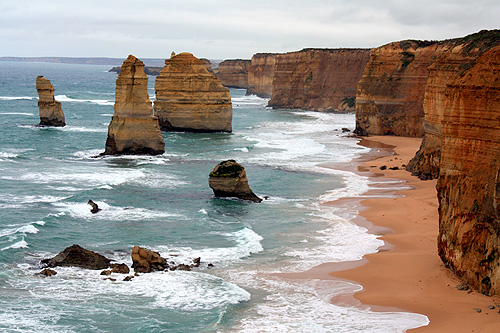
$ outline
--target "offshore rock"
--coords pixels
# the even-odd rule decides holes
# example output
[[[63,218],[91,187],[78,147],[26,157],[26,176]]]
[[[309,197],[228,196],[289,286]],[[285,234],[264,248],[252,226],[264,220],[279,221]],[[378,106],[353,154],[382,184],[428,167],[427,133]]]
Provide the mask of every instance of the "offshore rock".
[[[439,206],[439,225],[438,248],[439,254],[446,266],[452,269],[459,278],[470,286],[487,295],[500,294],[500,129],[500,46],[497,46],[476,59],[469,69],[455,79],[448,83],[443,93],[442,128],[442,140],[439,176],[437,186]]]
[[[306,49],[299,51],[276,55],[272,97],[267,105],[275,108],[298,109],[318,111],[355,112],[355,101],[358,82],[361,78],[364,70],[370,58],[370,49]]]
[[[439,175],[439,168],[443,136],[442,129],[442,122],[447,119],[449,107],[448,85],[458,78],[462,77],[467,70],[473,67],[476,60],[486,51],[500,44],[500,30],[492,30],[490,31],[483,31],[461,38],[441,42],[441,48],[447,48],[429,68],[423,107],[425,112],[424,125],[424,139],[419,150],[416,155],[408,164],[408,169],[423,179],[436,179]]]
[[[106,149],[103,155],[136,154],[146,154],[155,155],[164,153],[164,148],[165,144],[161,134],[158,122],[158,118],[153,116],[152,106],[147,89],[148,78],[144,71],[144,63],[132,55],[128,55],[130,56],[124,61],[119,75],[116,81],[116,90],[115,97],[114,114],[108,128],[108,137],[106,143]]]
[[[248,88],[248,70],[251,64],[251,60],[234,59],[225,60],[219,64],[219,70],[217,74],[217,77],[225,87],[238,88],[244,89]]]
[[[256,95],[263,98],[271,98],[273,91],[273,82],[275,70],[276,54],[270,53],[258,53],[252,56],[251,63],[248,70],[248,86],[246,95]]]
[[[156,98],[154,105],[155,114],[158,118],[162,130],[173,131],[208,132],[232,132],[232,106],[229,92],[213,74],[208,71],[204,62],[189,53],[180,53],[165,61],[165,65],[155,82]]]
[[[40,261],[48,267],[65,266],[80,267],[80,268],[97,270],[104,269],[108,268],[111,260],[95,252],[85,249],[80,246],[75,244],[67,248],[54,257],[49,259],[44,259]]]
[[[212,189],[216,197],[234,197],[249,201],[260,202],[263,200],[256,196],[250,188],[248,184],[245,168],[234,160],[227,160],[218,164],[209,175],[209,185]]]
[[[36,87],[38,94],[39,98],[38,102],[40,121],[39,126],[51,126],[62,127],[66,125],[65,121],[65,117],[61,107],[61,103],[55,100],[54,95],[55,90],[52,85],[50,81],[42,76],[37,76],[36,81]]]
[[[157,252],[137,246],[134,246],[132,252],[131,256],[133,261],[132,268],[134,268],[135,272],[144,273],[148,273],[154,271],[158,271],[165,270],[168,266],[167,261]]]

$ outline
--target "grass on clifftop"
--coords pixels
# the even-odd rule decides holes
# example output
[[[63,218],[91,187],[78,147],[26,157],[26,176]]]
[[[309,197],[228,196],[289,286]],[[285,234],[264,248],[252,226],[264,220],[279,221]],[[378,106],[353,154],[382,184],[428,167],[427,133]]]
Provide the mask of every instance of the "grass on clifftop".
[[[210,174],[210,176],[215,177],[238,177],[239,175],[244,169],[240,164],[233,160],[229,160],[219,163],[217,166]]]

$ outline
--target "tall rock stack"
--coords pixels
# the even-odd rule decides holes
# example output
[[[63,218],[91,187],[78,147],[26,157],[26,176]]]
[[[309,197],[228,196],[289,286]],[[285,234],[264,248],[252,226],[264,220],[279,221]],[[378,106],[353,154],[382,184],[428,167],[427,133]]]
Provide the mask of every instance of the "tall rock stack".
[[[165,144],[159,127],[158,118],[153,116],[152,105],[148,95],[147,86],[148,78],[144,71],[144,63],[133,55],[129,55],[122,65],[121,70],[116,81],[116,90],[115,97],[114,114],[108,128],[108,137],[106,143],[105,155],[128,154],[146,154],[155,155],[164,153],[164,148]]]
[[[62,127],[66,125],[65,121],[65,117],[61,107],[61,103],[55,100],[54,95],[54,90],[53,86],[50,81],[42,76],[37,76],[36,81],[36,87],[39,97],[38,103],[40,120],[39,126],[53,126]]]
[[[277,54],[267,53],[258,53],[252,56],[251,63],[248,69],[248,86],[246,95],[256,95],[263,98],[271,98],[273,91],[273,82],[275,70],[276,58]]]
[[[154,105],[155,114],[159,119],[162,130],[173,131],[208,132],[232,132],[232,106],[229,92],[213,74],[208,71],[204,62],[189,53],[180,53],[165,61],[165,65],[155,82],[156,98]]]

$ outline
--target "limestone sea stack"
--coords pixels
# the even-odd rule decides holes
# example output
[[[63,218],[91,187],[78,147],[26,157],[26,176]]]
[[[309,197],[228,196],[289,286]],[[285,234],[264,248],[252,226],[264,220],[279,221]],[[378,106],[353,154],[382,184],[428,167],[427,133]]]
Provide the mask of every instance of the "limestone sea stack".
[[[165,65],[155,82],[156,98],[154,105],[155,114],[158,118],[162,130],[173,131],[208,132],[232,132],[232,106],[229,92],[213,74],[208,71],[204,62],[189,53],[180,53],[165,61]]]
[[[55,90],[52,85],[50,81],[42,76],[37,76],[36,81],[36,87],[39,97],[38,103],[40,120],[39,126],[53,126],[62,127],[66,125],[65,121],[65,117],[63,111],[61,107],[61,103],[55,100],[54,95]]]
[[[148,78],[144,71],[144,63],[133,55],[129,55],[129,57],[124,61],[119,75],[116,81],[116,90],[115,97],[114,114],[108,128],[108,135],[104,155],[135,154],[146,154],[155,155],[164,153],[165,149],[165,144],[162,137],[157,117],[153,116],[152,105],[148,95],[147,86]]]
[[[256,196],[250,188],[244,167],[235,161],[233,160],[227,160],[218,164],[209,175],[209,185],[212,189],[216,197],[234,197],[255,202],[261,202],[262,199]]]

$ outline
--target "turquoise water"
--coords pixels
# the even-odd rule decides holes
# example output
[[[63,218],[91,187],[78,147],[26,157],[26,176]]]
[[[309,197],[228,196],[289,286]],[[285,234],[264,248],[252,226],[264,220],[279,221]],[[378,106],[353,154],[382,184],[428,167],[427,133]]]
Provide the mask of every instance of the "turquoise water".
[[[322,201],[348,196],[359,196],[369,188],[370,180],[352,173],[324,167],[325,163],[347,163],[367,150],[342,134],[342,127],[354,128],[354,116],[300,111],[273,110],[265,107],[267,100],[245,95],[243,90],[231,90],[233,105],[233,133],[198,134],[186,133],[163,133],[167,152],[159,156],[133,156],[92,158],[104,151],[108,125],[113,112],[115,76],[104,66],[0,62],[0,273],[0,330],[11,332],[163,332],[230,332],[239,331],[258,332],[400,332],[426,323],[426,317],[405,313],[379,313],[329,304],[330,297],[362,287],[347,282],[314,280],[298,281],[281,279],[269,274],[277,272],[300,272],[321,263],[359,259],[363,254],[375,252],[382,242],[348,220],[357,212],[321,205]],[[202,267],[190,272],[156,272],[139,276],[126,283],[118,273],[115,281],[105,280],[97,272],[73,268],[56,268],[57,276],[49,278],[39,276],[41,259],[53,256],[71,244],[78,244],[116,261],[131,264],[130,252],[134,245],[150,248],[179,263],[201,256]],[[251,187],[257,195],[270,197],[260,204],[214,198],[208,184],[208,175],[217,163],[230,157],[245,165]],[[39,122],[35,81],[38,74],[51,80],[66,117],[65,128],[41,128],[34,126]],[[89,199],[94,200],[104,210],[94,215],[90,213]],[[154,101],[154,80],[150,77],[150,95]]]

